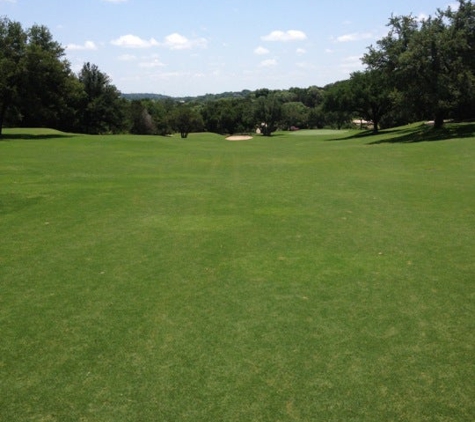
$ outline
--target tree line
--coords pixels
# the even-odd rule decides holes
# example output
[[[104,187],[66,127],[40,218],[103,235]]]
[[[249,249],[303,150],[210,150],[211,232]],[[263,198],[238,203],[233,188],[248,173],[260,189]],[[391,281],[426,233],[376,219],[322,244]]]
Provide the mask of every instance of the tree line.
[[[287,128],[292,126],[311,127],[319,124],[315,109],[322,101],[322,89],[314,86],[306,89],[294,88],[283,91],[271,91],[267,89],[237,93],[209,94],[201,97],[176,99],[161,96],[157,99],[134,96],[123,96],[112,83],[108,75],[100,70],[96,64],[86,63],[76,75],[71,69],[70,63],[65,59],[65,50],[53,37],[48,28],[40,24],[24,30],[21,24],[5,17],[0,19],[0,135],[3,127],[50,127],[65,131],[92,134],[124,133],[165,135],[177,131],[185,138],[191,131],[208,131],[222,133],[251,132],[261,125],[263,134],[268,135],[281,125]]]
[[[375,132],[381,127],[388,127],[426,119],[433,120],[436,128],[441,127],[446,119],[466,119],[475,117],[475,7],[471,0],[459,0],[458,9],[437,10],[434,15],[420,21],[413,16],[392,16],[389,21],[389,33],[369,48],[362,60],[366,70],[353,73],[350,78],[323,87],[293,88],[282,90],[263,89],[176,99],[168,97],[124,96],[112,83],[109,77],[94,64],[85,63],[79,73],[74,73],[65,57],[65,51],[45,26],[35,25],[28,29],[5,17],[0,19],[0,136],[3,126],[50,127],[65,131],[95,134],[118,133],[151,134],[165,135],[178,131],[185,138],[190,132],[205,131],[227,134],[254,132],[257,128],[264,135],[271,135],[276,129],[291,130],[302,128],[343,127],[351,125],[354,119],[363,119],[371,122]]]

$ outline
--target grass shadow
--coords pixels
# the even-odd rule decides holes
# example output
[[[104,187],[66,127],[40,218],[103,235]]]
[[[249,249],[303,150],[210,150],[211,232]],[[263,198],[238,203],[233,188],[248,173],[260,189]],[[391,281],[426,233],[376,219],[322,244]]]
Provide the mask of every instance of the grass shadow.
[[[408,127],[381,130],[376,135],[370,130],[363,131],[344,137],[340,137],[327,140],[332,141],[356,140],[364,138],[374,139],[367,145],[375,145],[389,143],[412,143],[438,141],[445,141],[460,138],[475,137],[475,123],[448,123],[443,128],[435,129],[429,124],[412,125]]]
[[[399,128],[389,129],[382,130],[375,134],[372,130],[368,130],[358,131],[357,133],[353,133],[347,136],[329,139],[326,141],[337,141],[354,140],[371,137],[376,138],[384,137],[385,138],[390,134],[398,134],[399,136],[411,133],[415,131],[414,127],[403,129]]]
[[[372,135],[372,131],[368,130],[363,130],[365,131],[359,131],[356,133],[351,134],[347,136],[341,136],[333,138],[328,139],[324,140],[328,142],[331,141],[341,141],[354,139],[358,139],[370,136]]]
[[[389,143],[417,143],[422,142],[445,141],[455,139],[466,138],[475,136],[475,123],[466,123],[462,124],[454,123],[449,123],[439,129],[434,129],[432,125],[422,124],[408,130],[397,131],[396,136],[384,136],[384,138],[375,140],[368,145],[375,145]],[[389,132],[383,132],[386,134]]]
[[[282,137],[286,135],[285,133],[279,132],[275,131],[277,132],[272,132],[269,136],[260,134],[255,136],[256,137],[261,137],[265,139],[268,139]]]
[[[28,140],[42,140],[49,139],[70,138],[76,135],[70,134],[42,134],[20,133],[15,133],[13,134],[5,133],[0,136],[0,141]]]

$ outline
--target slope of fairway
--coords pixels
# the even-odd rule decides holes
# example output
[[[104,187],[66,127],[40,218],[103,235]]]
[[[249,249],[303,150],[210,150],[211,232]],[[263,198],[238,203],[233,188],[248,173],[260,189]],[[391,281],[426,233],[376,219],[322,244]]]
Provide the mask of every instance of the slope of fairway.
[[[414,126],[387,131],[373,138],[352,130],[344,135],[255,137],[251,142],[228,142],[219,135],[191,134],[188,139],[139,136],[87,136],[32,132],[6,130],[0,145],[0,408],[0,420],[11,421],[363,421],[412,420],[469,421],[474,419],[474,365],[475,139],[472,126],[448,126],[445,137]]]

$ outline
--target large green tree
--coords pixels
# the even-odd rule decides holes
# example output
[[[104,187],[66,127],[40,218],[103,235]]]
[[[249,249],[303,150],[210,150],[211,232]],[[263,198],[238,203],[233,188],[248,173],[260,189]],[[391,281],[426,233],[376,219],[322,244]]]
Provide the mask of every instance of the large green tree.
[[[7,18],[0,18],[0,133],[7,118],[10,124],[24,126],[47,126],[62,129],[74,129],[76,120],[76,112],[81,90],[78,80],[72,72],[68,61],[64,59],[64,49],[53,38],[49,30],[44,26],[34,25],[27,30],[23,29],[20,23],[12,21]]]
[[[387,82],[385,76],[380,70],[369,70],[364,72],[356,72],[351,75],[347,93],[348,97],[348,104],[349,110],[358,114],[358,116],[373,123],[373,132],[378,133],[380,123],[383,117],[391,111],[393,105],[392,90],[391,86]]]
[[[303,128],[308,128],[309,112],[309,108],[305,106],[302,102],[287,102],[282,105],[281,122],[284,128],[289,129],[292,127]]]
[[[293,93],[294,97],[291,101],[303,103],[306,106],[312,108],[316,107],[322,103],[323,99],[324,93],[323,89],[316,86],[311,86],[307,88],[301,88],[293,87],[289,89],[289,92]]]
[[[447,26],[439,12],[435,17],[430,17],[422,22],[418,31],[413,35],[410,46],[400,57],[399,61],[404,77],[405,84],[402,88],[406,102],[410,100],[416,110],[422,110],[426,116],[433,119],[435,128],[440,128],[443,124],[444,120],[449,114],[456,98],[454,75],[451,70],[452,55],[449,44]]]
[[[143,100],[135,99],[128,104],[127,112],[128,110],[129,130],[131,133],[152,135],[156,134],[161,135],[165,135],[171,133],[171,129],[169,123],[169,118],[164,100],[142,99]]]
[[[325,87],[325,92],[322,107],[322,111],[324,114],[326,123],[339,129],[351,121],[352,111],[350,81],[348,80],[345,80],[336,82]]]
[[[171,114],[171,118],[172,126],[176,131],[180,133],[181,138],[186,138],[190,132],[199,131],[203,129],[203,120],[201,115],[198,110],[190,105],[186,104],[178,104]]]
[[[6,18],[0,19],[0,137],[1,135],[5,118],[9,109],[14,103],[18,97],[18,91],[24,72],[24,58],[26,53],[27,35],[19,22],[13,22]]]
[[[82,132],[94,134],[107,133],[117,133],[126,129],[126,117],[125,103],[116,87],[112,84],[108,75],[99,70],[98,66],[88,62],[84,64],[78,76],[84,91],[80,109],[80,128]]]
[[[162,135],[166,135],[171,133],[171,129],[169,119],[167,115],[167,106],[166,101],[160,100],[159,101],[153,100],[145,100],[144,104],[148,112],[152,118],[154,124],[156,128],[156,133]]]
[[[451,65],[452,72],[455,76],[456,104],[454,111],[456,117],[463,119],[475,117],[475,4],[471,1],[459,1],[459,5],[455,10],[450,7],[443,12],[443,17],[448,23],[448,33],[447,37],[450,51],[452,56]]]
[[[264,136],[270,136],[276,130],[282,114],[282,103],[277,94],[265,90],[261,90],[258,97],[255,102],[255,119],[258,121],[261,132]]]
[[[65,54],[64,48],[55,40],[46,26],[34,25],[27,32],[28,41],[26,47],[23,67],[26,71],[22,74],[21,83],[18,88],[19,94],[19,104],[22,115],[21,126],[38,127],[54,127],[62,129],[66,126],[63,122],[70,120],[75,113],[74,107],[77,105],[71,99],[78,94],[78,87],[75,83],[69,62],[64,58]]]
[[[252,130],[256,126],[252,115],[252,104],[250,98],[224,98],[206,102],[201,109],[201,113],[203,117],[204,124],[207,131],[223,134],[230,134]]]
[[[129,116],[131,123],[130,132],[134,134],[145,135],[157,134],[157,128],[150,113],[148,111],[144,101],[138,100],[133,100],[129,105]]]
[[[475,23],[475,7],[471,1],[460,0],[456,10],[449,8],[444,11],[438,9],[435,15],[419,22],[414,16],[405,16],[391,17],[389,24],[390,30],[387,36],[378,41],[376,46],[371,46],[363,59],[369,70],[376,70],[382,73],[398,92],[400,103],[406,110],[410,110],[415,119],[430,118],[434,120],[434,125],[437,129],[442,126],[445,118],[455,115],[461,104],[472,103],[475,97],[474,86]]]

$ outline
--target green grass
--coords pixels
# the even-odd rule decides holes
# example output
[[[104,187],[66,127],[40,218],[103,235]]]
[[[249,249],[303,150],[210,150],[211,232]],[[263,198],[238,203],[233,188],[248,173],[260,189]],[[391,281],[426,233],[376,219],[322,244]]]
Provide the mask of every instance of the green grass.
[[[0,146],[0,421],[470,421],[475,420],[474,391],[475,167],[475,135],[473,125],[449,126],[444,138],[415,125],[366,137],[355,131],[323,136],[283,133],[242,142],[229,142],[214,134],[190,134],[189,139],[127,136],[78,136],[38,130],[5,130]]]
[[[342,134],[350,132],[351,131],[345,130],[321,129],[315,129],[313,130],[301,130],[292,132],[288,132],[288,135],[295,136],[329,136],[327,135],[337,136],[341,137]]]

